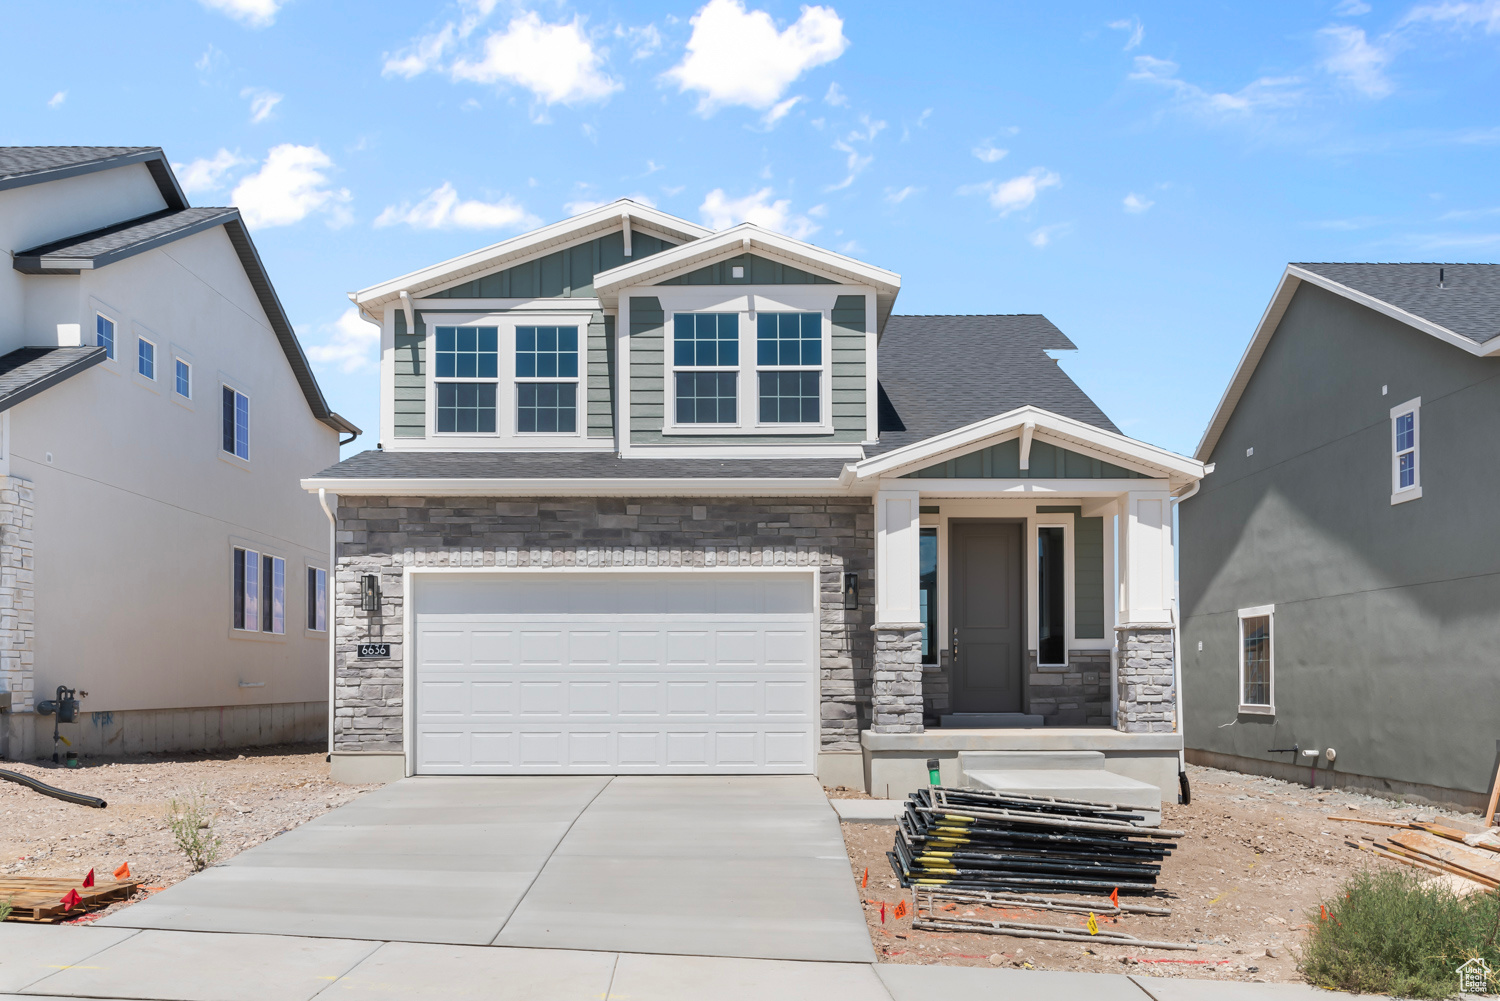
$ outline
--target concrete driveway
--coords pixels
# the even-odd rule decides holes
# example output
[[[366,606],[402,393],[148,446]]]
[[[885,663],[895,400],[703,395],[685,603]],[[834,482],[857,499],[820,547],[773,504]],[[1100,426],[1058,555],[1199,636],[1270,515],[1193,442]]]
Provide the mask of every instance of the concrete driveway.
[[[120,928],[249,933],[461,945],[497,945],[595,951],[869,963],[875,960],[836,817],[812,776],[418,777],[388,785],[97,923]]]

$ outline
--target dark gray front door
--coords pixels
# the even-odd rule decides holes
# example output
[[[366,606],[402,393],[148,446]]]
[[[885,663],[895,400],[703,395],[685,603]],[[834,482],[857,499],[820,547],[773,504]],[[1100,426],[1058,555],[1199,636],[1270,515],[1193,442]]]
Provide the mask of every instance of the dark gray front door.
[[[1021,712],[1024,653],[1021,524],[1012,522],[957,522],[950,522],[950,647],[953,656],[952,703],[954,712],[988,713]]]

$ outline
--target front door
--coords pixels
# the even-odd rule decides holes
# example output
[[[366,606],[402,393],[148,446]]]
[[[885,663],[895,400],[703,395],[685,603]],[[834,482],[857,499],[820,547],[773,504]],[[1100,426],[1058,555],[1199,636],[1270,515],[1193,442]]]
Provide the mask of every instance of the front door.
[[[1021,523],[992,521],[951,521],[950,526],[950,648],[952,655],[952,709],[962,713],[1021,713],[1024,654],[1023,575],[1023,539]]]

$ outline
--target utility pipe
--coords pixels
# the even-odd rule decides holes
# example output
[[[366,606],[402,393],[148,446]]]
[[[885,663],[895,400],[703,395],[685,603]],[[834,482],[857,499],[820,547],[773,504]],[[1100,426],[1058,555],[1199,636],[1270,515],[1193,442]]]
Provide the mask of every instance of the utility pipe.
[[[329,544],[329,563],[325,593],[325,623],[327,627],[328,659],[328,759],[330,763],[334,747],[336,648],[335,594],[336,555],[336,517],[328,505],[326,487],[318,489],[318,501],[330,523]]]
[[[1181,621],[1180,616],[1180,575],[1174,572],[1174,586],[1173,603],[1171,608],[1174,643],[1174,687],[1177,705],[1175,726],[1182,740],[1179,750],[1179,775],[1180,797],[1183,804],[1191,803],[1191,791],[1186,771],[1184,719],[1183,706]],[[1170,499],[1174,506],[1196,495],[1201,487],[1201,479],[1194,482],[1191,488],[1181,496]],[[1176,531],[1176,519],[1174,519],[1174,551],[1180,540],[1180,533]]]

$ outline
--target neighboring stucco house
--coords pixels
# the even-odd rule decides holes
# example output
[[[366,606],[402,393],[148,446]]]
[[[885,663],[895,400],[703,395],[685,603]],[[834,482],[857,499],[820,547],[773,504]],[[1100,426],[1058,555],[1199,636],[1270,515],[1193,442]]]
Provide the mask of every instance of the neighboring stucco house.
[[[52,754],[52,719],[32,712],[62,684],[88,693],[78,722],[61,729],[78,752],[100,754],[320,739],[326,730],[328,633],[325,606],[330,522],[297,480],[337,460],[340,432],[358,432],[328,408],[236,209],[189,207],[160,148],[0,147],[0,241],[12,263],[0,273],[0,686],[11,702],[0,729],[13,759]]]
[[[1200,463],[1123,436],[1045,352],[1074,347],[1044,316],[893,316],[898,274],[746,223],[717,233],[627,199],[351,295],[382,332],[381,444],[304,481],[307,489],[339,494],[334,774],[374,778],[416,773],[816,772],[827,782],[895,790],[925,781],[927,757],[952,770],[959,750],[1097,750],[1176,795],[1178,749],[1173,672],[1171,501],[1201,476]]]
[[[1497,264],[1307,264],[1289,265],[1196,452],[1212,472],[1180,512],[1185,691],[1189,760],[1298,780],[1362,787],[1479,807],[1491,785],[1500,735],[1500,559],[1493,526],[1500,469],[1494,458],[1500,427],[1500,273]]]

